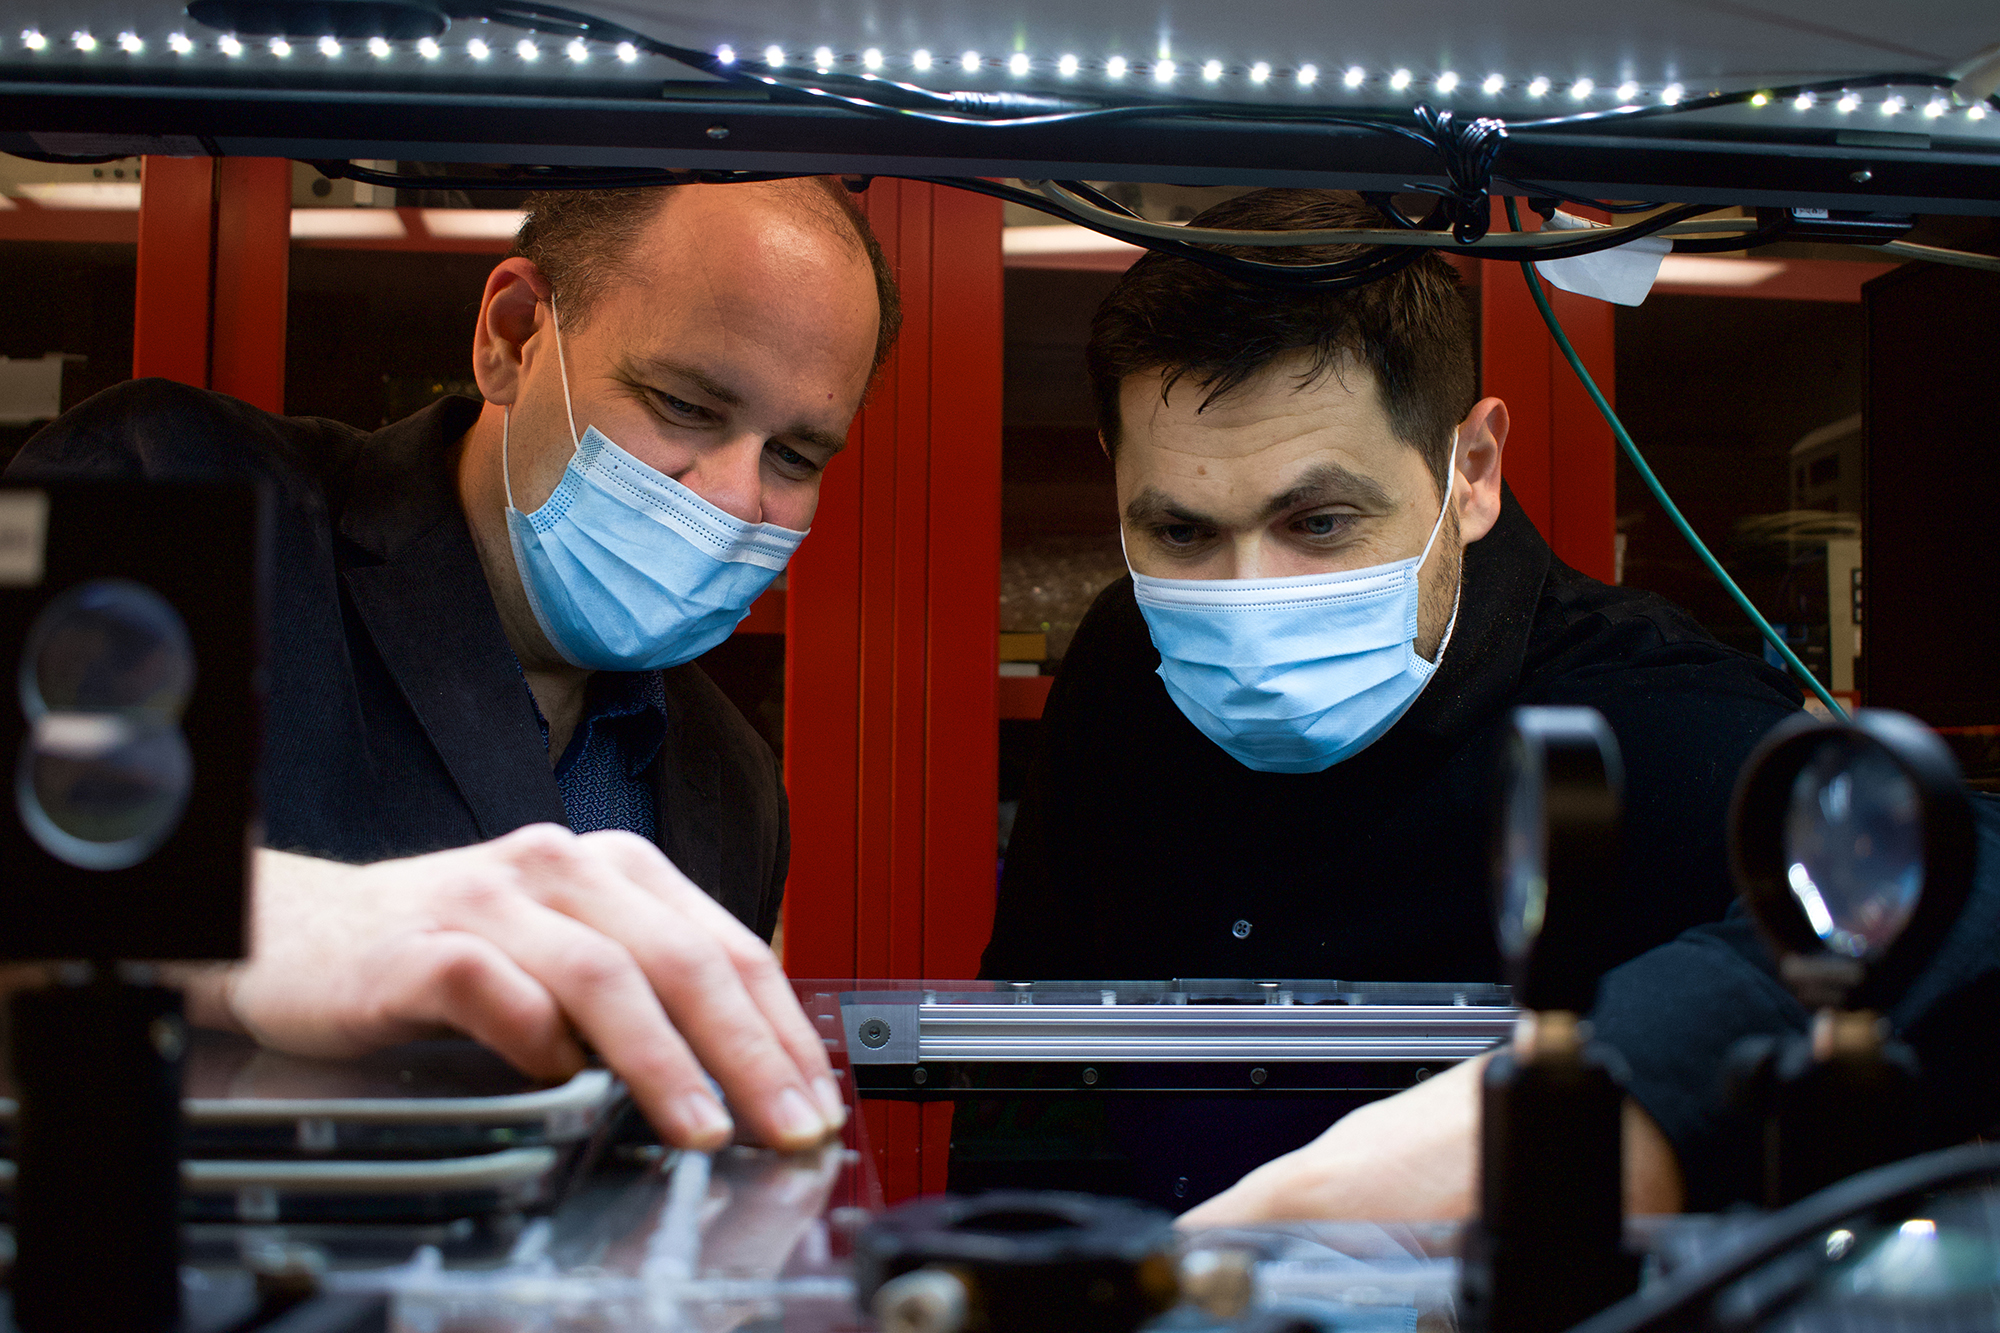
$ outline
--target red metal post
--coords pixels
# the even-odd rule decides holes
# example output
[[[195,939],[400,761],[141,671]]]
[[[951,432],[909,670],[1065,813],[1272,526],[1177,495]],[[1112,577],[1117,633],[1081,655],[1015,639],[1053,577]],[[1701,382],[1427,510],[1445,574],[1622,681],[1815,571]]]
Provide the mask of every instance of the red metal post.
[[[1516,262],[1484,261],[1481,282],[1482,393],[1505,400],[1511,420],[1502,469],[1518,501],[1561,559],[1586,574],[1609,582],[1613,576],[1616,505],[1615,443],[1609,429],[1547,331]],[[1559,291],[1545,284],[1566,334],[1607,397],[1614,402],[1615,310],[1605,303]],[[1494,225],[1505,228],[1503,212]]]
[[[864,204],[902,283],[906,318],[900,344],[825,484],[813,534],[792,564],[787,597],[787,782],[793,810],[793,865],[786,901],[786,965],[795,976],[954,977],[973,973],[991,921],[997,769],[996,677],[1000,467],[1001,268],[999,208],[990,201],[918,183],[877,180]],[[869,1133],[880,1156],[885,1194],[892,1199],[943,1186],[950,1108],[890,1104],[869,1107]]]
[[[209,333],[214,222],[214,161],[206,158],[187,159],[155,156],[143,159],[138,237],[133,364],[134,378],[159,376],[202,388],[209,385]]]
[[[215,162],[216,182],[214,297],[209,386],[274,413],[283,413],[292,163],[283,159],[225,158]]]

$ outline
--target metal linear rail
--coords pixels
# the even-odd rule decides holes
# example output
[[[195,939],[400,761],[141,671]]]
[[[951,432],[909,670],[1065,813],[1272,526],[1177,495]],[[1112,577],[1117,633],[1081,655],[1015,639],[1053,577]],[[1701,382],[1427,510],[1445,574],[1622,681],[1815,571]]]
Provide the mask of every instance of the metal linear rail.
[[[878,118],[835,106],[779,105],[717,95],[713,85],[665,85],[658,99],[542,97],[316,89],[0,82],[0,151],[85,152],[76,136],[101,136],[100,151],[576,166],[1172,181],[1194,184],[1325,186],[1387,190],[1440,181],[1436,157],[1417,144],[1359,130],[1294,124],[1137,119],[1086,126],[1016,127],[1000,131]],[[1864,144],[1830,135],[1786,140],[1740,137],[1724,126],[1662,120],[1634,132],[1521,131],[1509,138],[1495,170],[1589,196],[1771,206],[1801,205],[1885,212],[2000,213],[2000,154],[1973,144],[1932,144],[1925,135],[1877,135]]]
[[[1395,1005],[1165,1005],[877,1004],[842,1004],[849,1059],[855,1065],[913,1065],[932,1061],[1121,1063],[1398,1061],[1449,1062],[1471,1057],[1508,1038],[1517,1011],[1503,1006]]]

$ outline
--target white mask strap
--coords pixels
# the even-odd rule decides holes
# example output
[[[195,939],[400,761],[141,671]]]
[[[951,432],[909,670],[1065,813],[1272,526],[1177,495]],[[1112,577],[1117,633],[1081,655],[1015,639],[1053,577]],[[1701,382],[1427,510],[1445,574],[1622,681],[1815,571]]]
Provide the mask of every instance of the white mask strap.
[[[580,437],[576,429],[566,368],[566,362],[555,298],[552,288],[549,302],[556,349],[558,354],[560,375],[564,393],[566,414],[572,434],[573,446],[580,449]]]
[[[1457,438],[1457,431],[1454,427],[1447,467],[1447,483],[1441,509],[1434,527],[1418,560],[1419,570],[1427,559],[1442,528],[1444,519],[1449,509],[1455,485],[1456,470],[1455,465],[1455,454]]]
[[[508,460],[509,438],[509,429],[511,412],[510,407],[503,405],[503,431],[502,454],[503,478],[507,509],[512,512],[515,508],[511,492],[511,480]]]

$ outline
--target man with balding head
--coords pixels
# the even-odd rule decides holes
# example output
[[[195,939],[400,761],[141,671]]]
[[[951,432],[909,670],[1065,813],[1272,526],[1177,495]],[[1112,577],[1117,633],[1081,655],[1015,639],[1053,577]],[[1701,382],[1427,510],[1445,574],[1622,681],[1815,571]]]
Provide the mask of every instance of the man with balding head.
[[[83,404],[29,442],[8,478],[246,476],[263,479],[273,500],[275,547],[263,788],[265,847],[256,855],[251,959],[190,979],[191,1015],[303,1054],[345,1055],[449,1026],[484,1041],[534,1077],[567,1077],[594,1047],[621,1076],[661,1135],[682,1146],[719,1147],[736,1127],[702,1074],[711,1071],[752,1133],[778,1146],[804,1146],[839,1126],[843,1107],[822,1047],[770,952],[789,855],[785,796],[771,751],[691,661],[727,636],[806,535],[820,484],[899,325],[895,283],[865,223],[838,182],[811,180],[536,196],[513,254],[488,276],[472,344],[481,402],[452,397],[372,434],[327,421],[276,417],[224,396],[156,380],[124,384]]]

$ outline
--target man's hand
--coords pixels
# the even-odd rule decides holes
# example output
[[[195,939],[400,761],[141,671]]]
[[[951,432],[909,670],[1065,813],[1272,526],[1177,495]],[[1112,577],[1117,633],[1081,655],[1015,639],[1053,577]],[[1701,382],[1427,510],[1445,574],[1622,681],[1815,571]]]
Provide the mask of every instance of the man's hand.
[[[584,1066],[586,1041],[623,1080],[662,1137],[682,1147],[713,1148],[728,1142],[734,1126],[702,1075],[706,1065],[762,1142],[787,1149],[810,1145],[841,1125],[845,1112],[824,1049],[769,949],[670,864],[653,844],[625,832],[577,834],[540,824],[476,846],[356,868],[268,850],[257,855],[250,959],[195,979],[188,994],[195,1022],[243,1030],[268,1046],[300,1054],[339,1058],[450,1027],[483,1042],[535,1079],[562,1080]]]
[[[1182,1215],[1179,1226],[1195,1229],[1287,1220],[1460,1220],[1475,1210],[1481,1081],[1488,1056],[1461,1064],[1402,1093],[1357,1108],[1308,1145],[1258,1168],[1231,1188]],[[1680,1210],[1683,1189],[1678,1162],[1664,1136],[1644,1110],[1628,1100],[1625,1112],[1625,1200],[1628,1213],[1668,1213]]]

